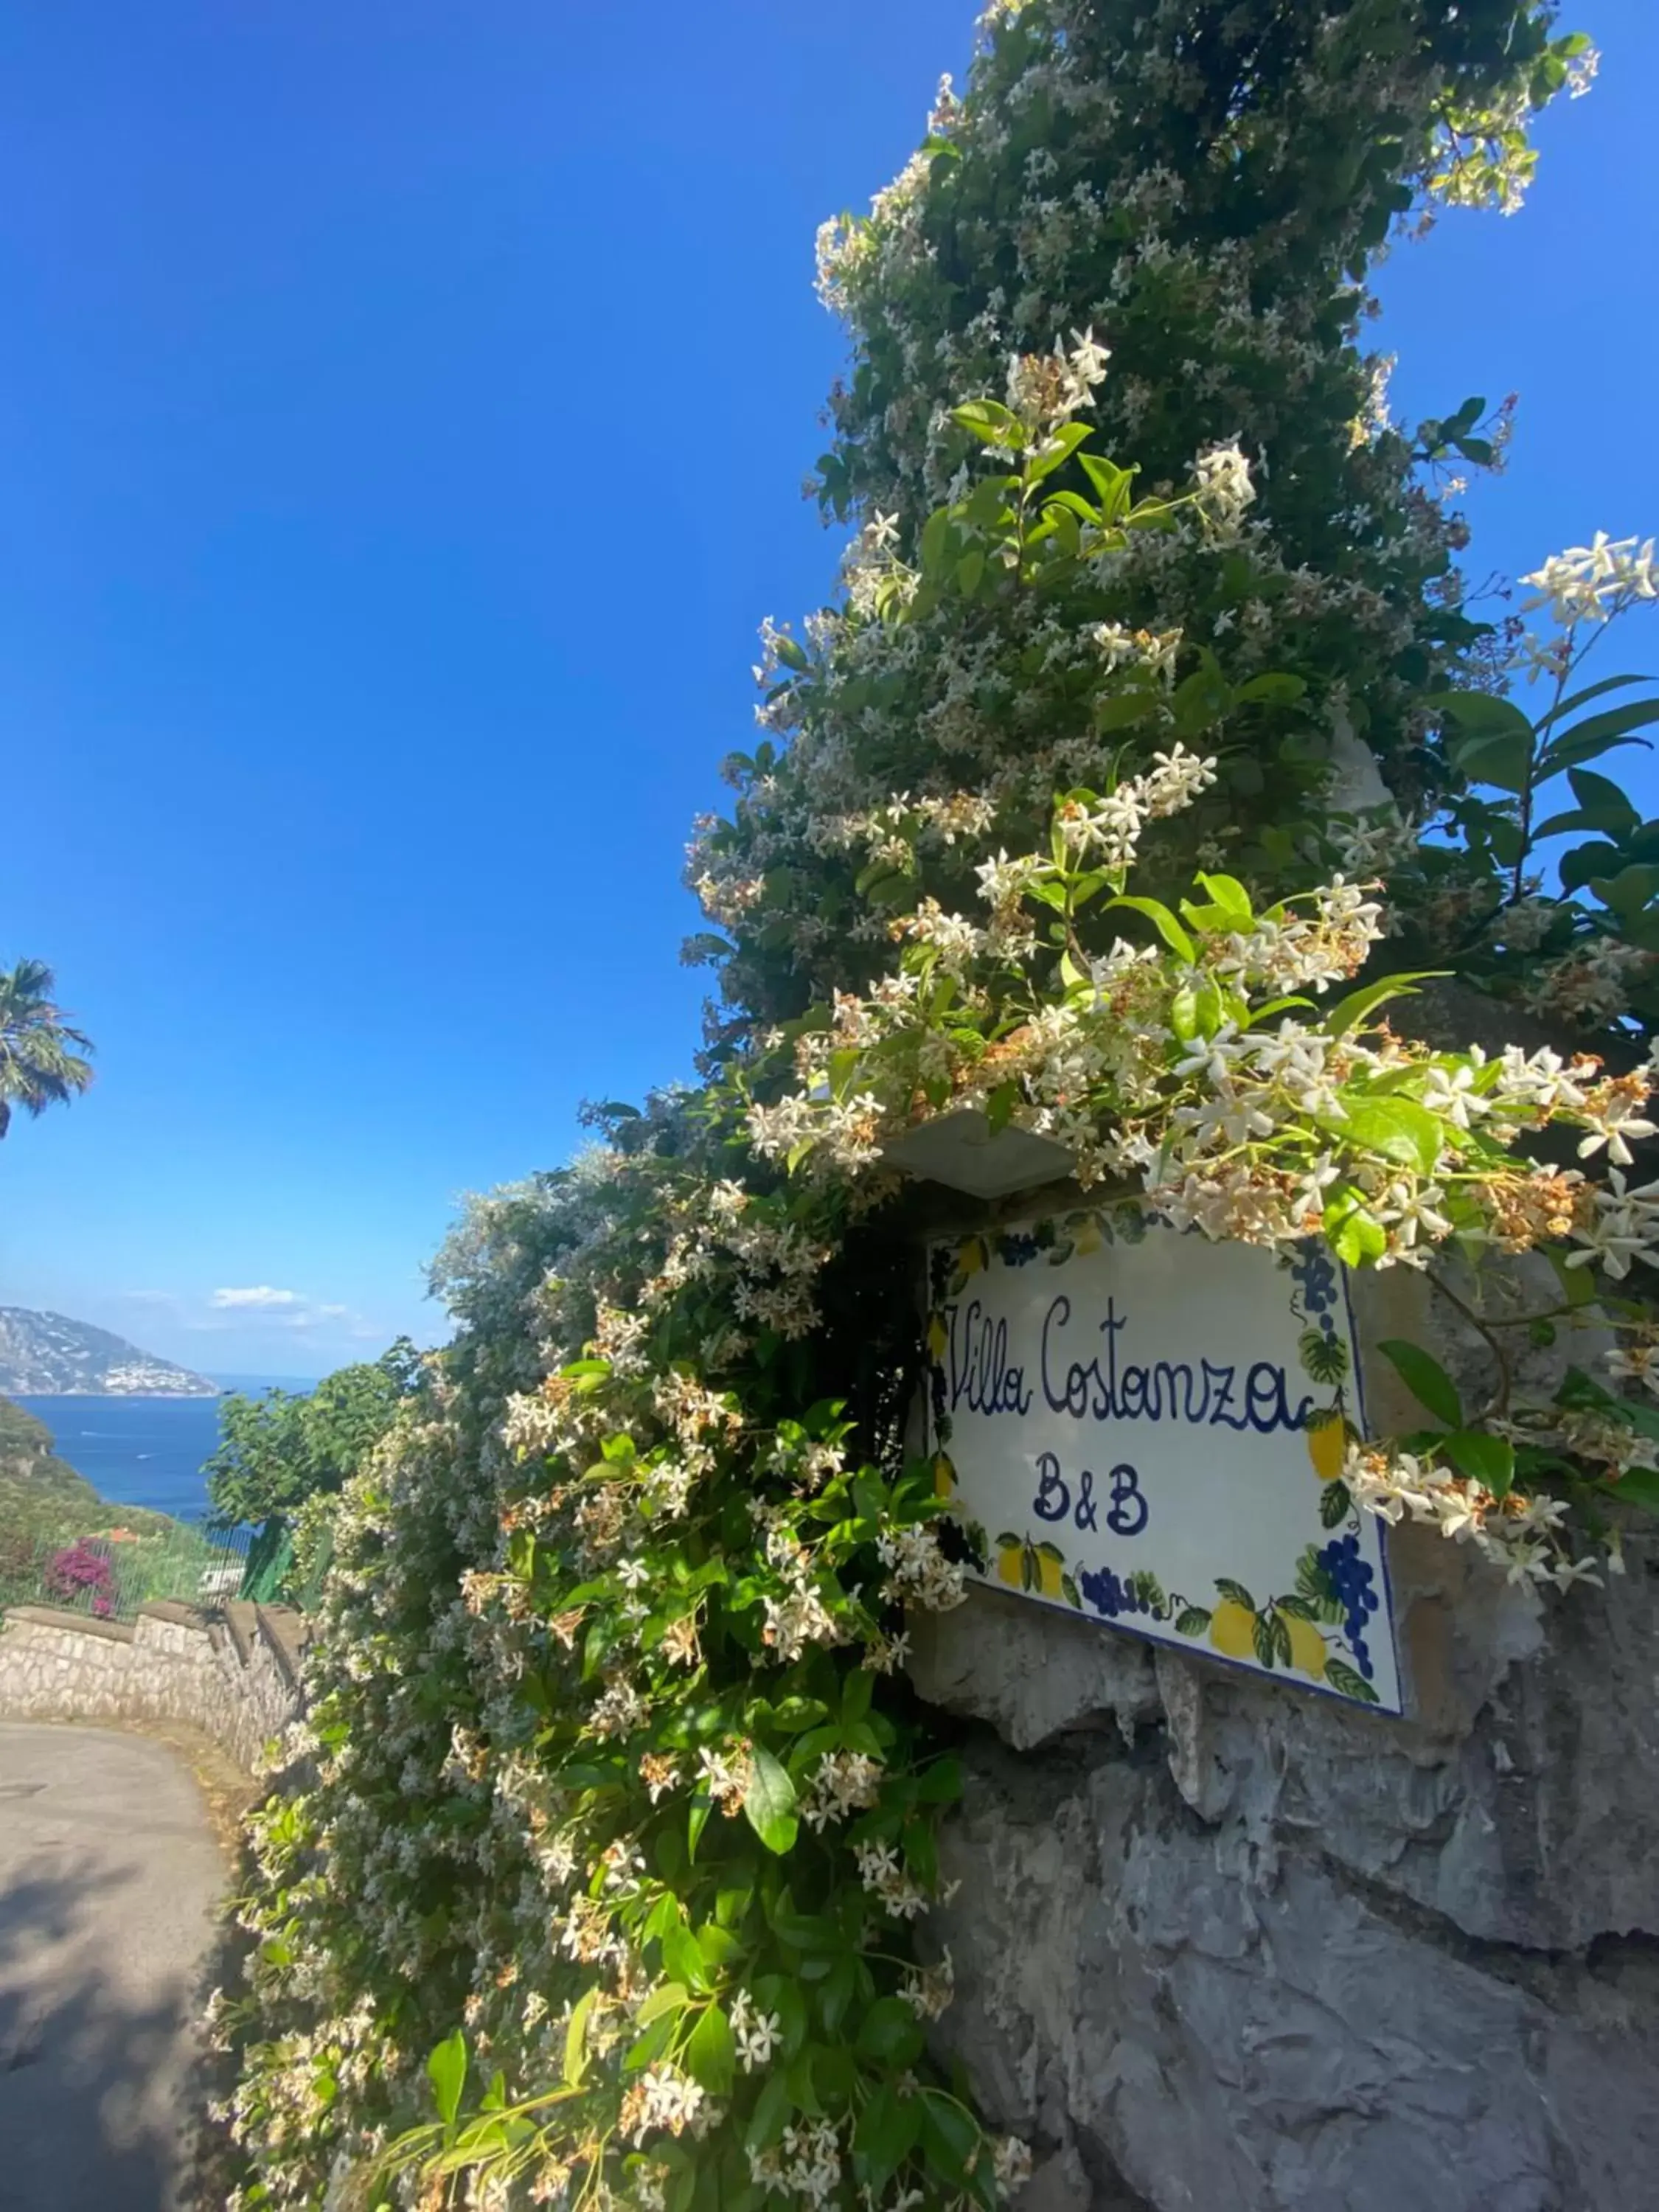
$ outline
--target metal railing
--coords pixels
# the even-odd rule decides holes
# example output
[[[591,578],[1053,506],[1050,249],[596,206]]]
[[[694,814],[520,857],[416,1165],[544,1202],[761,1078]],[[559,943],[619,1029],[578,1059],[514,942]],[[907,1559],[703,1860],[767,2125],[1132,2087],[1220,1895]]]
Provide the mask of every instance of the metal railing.
[[[252,1529],[215,1532],[204,1524],[176,1522],[151,1534],[116,1530],[70,1541],[0,1534],[0,1607],[37,1603],[112,1621],[131,1621],[143,1605],[165,1600],[212,1606],[238,1595],[246,1570]]]

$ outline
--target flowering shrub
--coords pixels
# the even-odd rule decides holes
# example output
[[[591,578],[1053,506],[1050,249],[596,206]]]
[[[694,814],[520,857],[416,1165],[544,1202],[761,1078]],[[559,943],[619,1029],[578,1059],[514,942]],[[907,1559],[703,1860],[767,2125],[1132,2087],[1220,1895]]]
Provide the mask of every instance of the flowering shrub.
[[[53,1553],[44,1578],[47,1595],[68,1605],[85,1600],[91,1613],[95,1618],[108,1618],[114,1609],[116,1585],[112,1564],[107,1554],[83,1539]]]
[[[1333,762],[1364,737],[1406,805],[1442,799],[1528,900],[1533,793],[1557,769],[1571,691],[1530,731],[1525,783],[1475,742],[1497,667],[1456,599],[1451,521],[1413,473],[1446,449],[1483,459],[1475,416],[1414,444],[1378,416],[1351,333],[1366,255],[1425,192],[1508,204],[1529,167],[1520,118],[1584,63],[1539,6],[1394,0],[1266,11],[1150,0],[998,0],[969,99],[943,98],[923,152],[871,215],[825,240],[825,288],[856,319],[856,368],[821,475],[827,504],[860,513],[842,601],[795,637],[768,625],[763,741],[733,765],[733,819],[702,826],[692,860],[723,982],[700,1090],[597,1113],[607,1141],[571,1168],[476,1206],[439,1268],[461,1332],[337,1507],[302,1781],[257,1816],[251,1987],[220,2008],[245,2057],[231,2119],[252,2160],[242,2205],[630,2205],[693,2211],[991,2205],[1018,2191],[1030,2154],[988,2130],[927,2039],[951,1997],[951,1959],[927,1935],[957,1765],[904,1684],[908,1616],[962,1600],[964,1540],[904,1434],[922,1363],[913,1293],[919,1213],[883,1146],[929,1114],[963,1105],[1063,1143],[1080,1179],[1211,1235],[1420,1268],[1437,1253],[1551,1252],[1560,1295],[1545,1312],[1473,1316],[1493,1350],[1492,1401],[1471,1408],[1420,1346],[1390,1347],[1433,1426],[1349,1453],[1341,1480],[1362,1506],[1428,1518],[1529,1582],[1571,1583],[1617,1562],[1616,1500],[1659,1505],[1658,1339],[1620,1288],[1659,1255],[1659,1191],[1632,1182],[1652,1071],[1542,1049],[1441,1051],[1386,1025],[1422,975],[1370,976],[1417,841],[1395,807],[1332,809]],[[1606,1384],[1574,1370],[1552,1407],[1516,1402],[1504,1328],[1535,1337],[1599,1292],[1623,1328]],[[1603,547],[1540,581],[1568,625],[1644,591],[1644,555]],[[1336,1540],[1315,1565],[1362,1652],[1366,1598]],[[1549,925],[1588,947],[1609,933],[1597,910]]]
[[[819,244],[823,290],[853,323],[854,372],[831,401],[836,438],[817,473],[826,507],[865,519],[849,556],[846,605],[764,635],[763,742],[728,764],[738,797],[729,822],[706,825],[690,871],[720,932],[695,941],[692,956],[717,962],[730,1007],[715,1043],[750,1019],[786,1021],[867,968],[872,940],[844,850],[824,848],[823,825],[893,791],[932,799],[979,792],[1040,832],[1053,792],[1097,775],[1097,707],[1123,669],[1208,655],[1236,690],[1267,671],[1295,671],[1295,696],[1262,696],[1231,724],[1215,784],[1146,858],[1172,891],[1200,865],[1301,889],[1341,864],[1328,797],[1331,750],[1363,739],[1413,818],[1459,781],[1433,702],[1454,685],[1491,682],[1499,641],[1466,610],[1452,556],[1465,537],[1448,464],[1494,465],[1504,423],[1488,434],[1479,402],[1408,433],[1387,410],[1387,362],[1359,349],[1365,264],[1395,216],[1446,196],[1512,201],[1530,170],[1521,118],[1588,64],[1584,40],[1551,37],[1551,8],[1395,0],[1267,11],[1156,0],[1035,0],[992,10],[969,95],[941,92],[923,148],[866,216],[829,224]],[[1013,592],[996,566],[925,592],[901,641],[866,619],[891,557],[926,568],[923,526],[969,489],[975,440],[955,410],[966,393],[997,393],[1016,412],[1043,399],[1034,376],[1071,378],[1048,398],[1090,419],[1099,451],[1133,455],[1153,493],[1249,460],[1249,493],[1224,530],[1139,530],[1080,561],[1056,562],[1041,592]],[[1082,365],[1054,366],[1057,332],[1088,336]],[[1075,463],[1049,482],[1097,498]],[[1078,390],[1109,346],[1110,374]]]

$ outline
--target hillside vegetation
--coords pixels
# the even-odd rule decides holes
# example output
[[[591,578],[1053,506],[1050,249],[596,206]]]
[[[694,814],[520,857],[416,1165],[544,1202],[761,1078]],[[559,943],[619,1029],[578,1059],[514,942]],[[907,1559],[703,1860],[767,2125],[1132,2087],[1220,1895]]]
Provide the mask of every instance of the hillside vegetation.
[[[44,1422],[4,1397],[0,1397],[0,1555],[62,1542],[118,1525],[140,1534],[157,1534],[173,1526],[167,1516],[137,1507],[113,1505],[101,1498],[92,1484],[56,1452],[53,1434]]]

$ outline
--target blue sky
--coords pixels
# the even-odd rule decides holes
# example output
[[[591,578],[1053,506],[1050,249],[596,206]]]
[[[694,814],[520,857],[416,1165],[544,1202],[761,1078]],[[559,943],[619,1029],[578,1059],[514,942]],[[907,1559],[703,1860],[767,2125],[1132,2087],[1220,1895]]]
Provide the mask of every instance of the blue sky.
[[[678,879],[690,817],[719,800],[718,759],[749,737],[753,630],[825,597],[836,552],[796,489],[823,441],[815,418],[843,346],[811,290],[812,234],[823,215],[866,203],[915,143],[938,75],[966,61],[971,0],[555,8],[540,0],[276,7],[156,0],[140,10],[64,0],[0,24],[0,707],[8,793],[0,957],[42,956],[100,1051],[94,1091],[0,1146],[0,1303],[55,1306],[205,1369],[314,1374],[407,1330],[440,1334],[421,1274],[459,1195],[568,1157],[581,1097],[625,1097],[690,1070],[703,978],[676,964],[695,913]],[[1567,14],[1605,52],[1596,90],[1546,120],[1540,183],[1518,217],[1452,216],[1384,271],[1382,343],[1401,356],[1394,397],[1412,417],[1517,389],[1523,402],[1509,475],[1473,494],[1473,568],[1513,571],[1591,532],[1659,529],[1659,477],[1645,393],[1659,313],[1643,180],[1659,75],[1659,15],[1646,0],[1589,0]],[[1632,639],[1625,665],[1659,667],[1659,635]]]

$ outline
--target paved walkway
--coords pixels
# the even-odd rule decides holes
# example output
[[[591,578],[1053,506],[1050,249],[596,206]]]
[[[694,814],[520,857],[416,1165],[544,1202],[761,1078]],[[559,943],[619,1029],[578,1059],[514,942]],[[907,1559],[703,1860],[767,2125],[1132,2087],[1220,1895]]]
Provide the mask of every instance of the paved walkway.
[[[212,1934],[212,1906],[226,1877],[194,1781],[178,1754],[166,1745],[105,1729],[0,1722],[0,2212],[171,2212],[177,2201],[198,1978]]]

